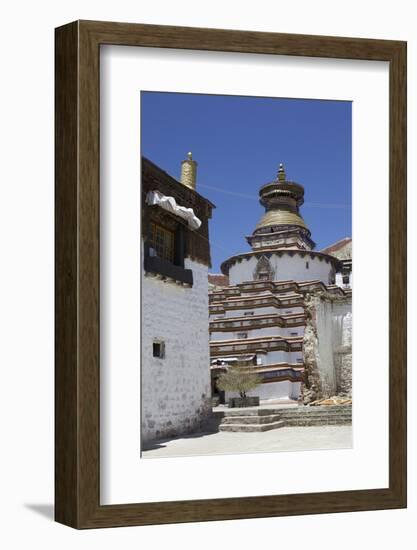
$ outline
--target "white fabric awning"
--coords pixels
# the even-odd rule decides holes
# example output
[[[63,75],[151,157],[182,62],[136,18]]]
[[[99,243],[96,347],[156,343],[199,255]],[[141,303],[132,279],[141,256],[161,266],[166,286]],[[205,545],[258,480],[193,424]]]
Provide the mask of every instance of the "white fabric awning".
[[[146,203],[150,205],[157,205],[166,210],[178,216],[187,221],[188,224],[191,229],[199,229],[202,223],[200,219],[195,215],[193,209],[185,207],[178,205],[174,197],[164,195],[158,191],[154,190],[147,193],[146,199]]]
[[[255,358],[257,354],[253,354],[251,355],[244,355],[237,357],[218,357],[215,359],[211,359],[211,364],[217,363],[219,361],[226,362],[247,361]]]
[[[220,357],[216,359],[214,359],[210,362],[213,364],[214,364],[218,362],[235,362],[239,359],[236,357]]]

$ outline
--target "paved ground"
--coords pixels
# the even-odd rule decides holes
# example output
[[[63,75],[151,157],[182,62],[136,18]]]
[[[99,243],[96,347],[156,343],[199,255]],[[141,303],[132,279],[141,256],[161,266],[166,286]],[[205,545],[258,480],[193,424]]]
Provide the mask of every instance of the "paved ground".
[[[222,432],[207,434],[199,434],[158,441],[150,449],[143,452],[141,457],[146,458],[187,456],[265,452],[288,451],[316,450],[350,448],[352,444],[352,426],[288,427],[257,433],[238,433]]]

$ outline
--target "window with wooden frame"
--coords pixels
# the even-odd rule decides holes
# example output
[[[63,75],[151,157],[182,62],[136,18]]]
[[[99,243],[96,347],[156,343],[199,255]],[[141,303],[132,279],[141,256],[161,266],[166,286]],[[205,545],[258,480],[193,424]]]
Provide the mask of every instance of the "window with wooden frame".
[[[154,251],[155,255],[170,262],[174,262],[175,246],[175,233],[172,231],[158,224],[151,222],[150,227],[150,236],[149,245]]]
[[[192,286],[193,282],[192,270],[184,267],[186,244],[186,234],[187,230],[183,224],[167,216],[162,216],[157,213],[146,224],[147,229],[145,234],[144,261],[144,269],[146,273],[157,275],[165,281],[175,281]]]

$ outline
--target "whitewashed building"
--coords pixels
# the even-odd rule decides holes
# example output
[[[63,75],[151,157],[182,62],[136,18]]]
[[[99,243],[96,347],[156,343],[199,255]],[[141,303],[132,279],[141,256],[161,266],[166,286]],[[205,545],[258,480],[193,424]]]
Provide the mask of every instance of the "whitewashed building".
[[[252,250],[227,258],[221,266],[222,275],[228,278],[228,284],[221,286],[221,277],[217,274],[210,293],[210,344],[212,383],[212,394],[222,402],[233,395],[225,395],[216,388],[216,377],[230,365],[250,367],[263,377],[262,385],[251,391],[249,395],[258,395],[263,401],[282,399],[298,400],[302,398],[302,385],[306,380],[304,330],[307,322],[305,298],[311,294],[325,296],[331,301],[345,301],[347,305],[336,310],[347,314],[351,308],[351,256],[340,259],[326,251],[317,252],[309,230],[299,212],[304,200],[304,187],[286,179],[284,168],[281,164],[276,179],[262,186],[259,191],[260,201],[265,211],[251,235],[246,238]],[[329,369],[336,369],[336,349],[335,358]]]
[[[210,265],[209,231],[208,224],[214,205],[195,190],[197,164],[190,155],[182,164],[181,181],[178,181],[147,159],[142,158],[142,242],[141,331],[141,432],[143,444],[153,440],[200,430],[210,415],[210,386],[208,328],[208,269]]]
[[[344,288],[351,288],[352,284],[352,238],[344,238],[321,250],[323,253],[331,255],[337,258],[340,263],[340,268],[336,275],[336,284]]]

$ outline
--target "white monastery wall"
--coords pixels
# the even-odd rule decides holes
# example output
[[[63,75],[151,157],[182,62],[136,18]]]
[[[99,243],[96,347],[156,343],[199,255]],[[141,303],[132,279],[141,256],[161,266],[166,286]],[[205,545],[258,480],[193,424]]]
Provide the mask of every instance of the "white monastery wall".
[[[211,341],[218,340],[232,339],[234,337],[234,333],[215,332],[211,332],[213,333],[210,333],[210,339]]]
[[[265,401],[283,399],[298,399],[300,392],[300,382],[293,382],[286,380],[285,381],[264,383],[246,393],[249,396],[259,396],[261,401]],[[226,392],[226,400],[232,397],[239,397],[239,393],[230,392]]]
[[[286,254],[279,256],[272,253],[269,259],[271,265],[275,272],[274,280],[292,280],[296,281],[319,280],[326,284],[329,284],[329,278],[332,267],[330,262],[328,263],[323,259],[320,261],[319,257],[311,257],[307,255],[303,258],[297,254],[292,255]],[[231,266],[229,270],[229,280],[231,285],[254,280],[254,273],[258,259],[252,256],[247,259],[243,259],[240,263],[236,263]],[[309,268],[306,267],[307,261]]]
[[[224,317],[218,314],[211,315],[211,319],[221,318],[225,318],[244,317],[246,312],[253,311],[255,315],[277,314],[296,313],[303,313],[303,308],[298,306],[297,307],[287,306],[280,307],[270,306],[251,308],[249,305],[247,308],[236,310],[226,310]],[[250,316],[247,317],[250,318]]]
[[[289,337],[293,335],[292,333],[297,333],[297,336],[303,336],[303,327],[295,327],[291,328],[281,327],[273,327],[258,329],[250,329],[250,327],[242,326],[244,327],[237,327],[234,332],[220,332],[222,331],[212,332],[210,336],[211,340],[224,340],[239,339],[238,335],[242,333],[247,333],[248,339],[255,338],[259,338],[265,336],[276,336]]]
[[[254,315],[262,315],[272,313],[277,313],[277,308],[272,306],[252,308],[249,306],[243,309],[235,310],[226,310],[225,315],[227,318],[232,317],[243,317],[245,313],[249,311],[254,311]]]
[[[295,314],[302,313],[304,312],[304,308],[299,306],[294,307],[290,307],[286,306],[282,308],[280,308],[277,312],[277,313],[282,314]]]
[[[349,275],[349,281],[348,285],[345,285],[343,282],[343,277],[342,273],[336,273],[335,281],[337,285],[343,288],[347,286],[348,287],[352,287],[352,271]]]
[[[194,283],[191,288],[183,287],[171,282],[165,283],[152,277],[142,275],[142,300],[141,367],[142,437],[144,441],[172,436],[178,433],[190,432],[200,428],[210,410],[210,387],[208,325],[208,268],[201,264],[185,259],[185,267],[193,270]],[[165,359],[153,357],[153,344],[155,340],[165,342]]]
[[[264,360],[263,365],[268,365],[285,362],[288,363],[297,363],[297,359],[302,359],[302,352],[300,351],[286,352],[288,351],[274,350],[276,351],[271,351],[267,353]]]

